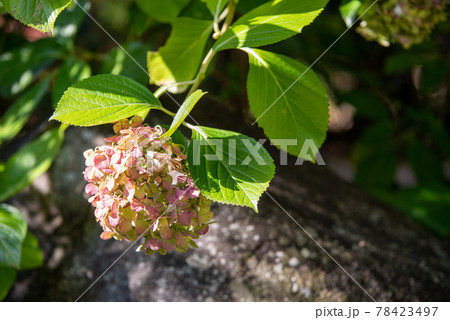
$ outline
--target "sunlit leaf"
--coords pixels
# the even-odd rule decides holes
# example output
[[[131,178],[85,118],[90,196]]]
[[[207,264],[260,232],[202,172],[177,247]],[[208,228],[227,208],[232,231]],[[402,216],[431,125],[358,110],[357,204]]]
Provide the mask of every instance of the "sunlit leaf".
[[[67,124],[81,126],[91,126],[113,122],[132,116],[142,111],[161,107],[160,103],[147,88],[132,79],[118,75],[98,75],[83,80],[70,87],[64,94],[59,102],[55,111],[51,119],[57,120]]]
[[[198,127],[193,131],[191,140],[188,150],[188,157],[189,169],[197,187],[201,190],[203,194],[211,200],[223,203],[251,207],[257,212],[257,204],[261,195],[267,188],[274,175],[275,166],[268,152],[252,138],[235,132],[205,127]]]
[[[49,33],[53,33],[53,27],[58,16],[73,0],[48,0],[44,1],[40,0],[2,0],[3,6],[14,18],[31,27],[43,32]]]
[[[150,83],[160,85],[170,84],[172,83],[193,80],[197,72],[203,57],[203,53],[206,42],[212,31],[213,25],[212,21],[199,20],[190,18],[179,18],[173,22],[173,30],[166,44],[156,52],[149,52],[148,57],[148,68],[150,76]],[[169,92],[176,93],[182,92],[188,87],[174,87],[169,88]]]
[[[321,146],[326,136],[328,125],[328,102],[326,89],[321,81],[314,72],[306,66],[295,60],[282,55],[256,49],[245,48],[244,50],[249,54],[250,68],[247,81],[249,104],[259,126],[263,128],[266,135],[273,141],[277,139],[296,140],[283,149],[296,157],[300,155],[306,140],[312,139],[317,149]]]
[[[288,38],[296,34],[301,32],[302,28],[308,25],[318,16],[325,6],[328,0],[274,0],[260,6],[244,15],[231,25],[231,26],[218,40],[214,46],[214,51],[245,47],[257,47],[275,43]]]

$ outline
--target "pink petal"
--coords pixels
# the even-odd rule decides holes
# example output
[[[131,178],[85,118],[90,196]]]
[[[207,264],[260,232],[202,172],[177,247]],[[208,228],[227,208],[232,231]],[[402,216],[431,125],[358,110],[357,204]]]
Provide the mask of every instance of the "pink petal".
[[[141,149],[139,148],[135,148],[131,151],[131,155],[135,158],[141,158],[143,155],[143,153]]]
[[[131,209],[136,212],[138,212],[144,210],[145,206],[138,199],[134,199],[131,203]]]
[[[193,199],[191,198],[198,198],[200,195],[200,190],[196,188],[191,192],[191,193],[189,197],[189,198]]]
[[[177,199],[182,199],[184,197],[188,197],[189,195],[189,193],[190,189],[177,189],[179,188],[175,189],[175,192]]]
[[[160,229],[160,234],[163,239],[170,239],[172,236],[172,232],[170,228],[165,228],[161,230]]]
[[[118,211],[115,206],[113,206],[111,212],[108,217],[109,224],[114,227],[118,225],[120,221],[120,217]]]
[[[107,142],[118,142],[120,140],[120,136],[111,136],[113,137],[108,137],[104,139]]]
[[[88,184],[87,184],[85,188],[85,192],[90,195],[94,195],[98,193],[98,187],[91,183],[90,183]]]
[[[109,179],[106,185],[107,189],[110,191],[111,191],[117,188],[116,182],[115,179],[111,178],[113,179]]]
[[[98,169],[105,169],[109,167],[110,163],[109,158],[104,154],[96,154],[98,155],[94,156],[94,166]]]
[[[176,240],[178,247],[183,247],[185,246],[187,242],[187,238],[182,235],[179,233],[177,233],[176,236]]]
[[[151,219],[156,219],[159,215],[159,213],[158,209],[152,206],[146,205],[144,209],[146,212],[150,220]]]
[[[84,179],[87,181],[92,181],[95,175],[94,167],[92,166],[88,166],[90,167],[87,167],[83,173],[84,175]]]
[[[96,208],[94,212],[95,216],[97,219],[101,219],[108,213],[109,209],[107,208]]]
[[[180,177],[181,178],[185,176],[185,174],[180,172],[176,170],[173,170],[167,174],[172,177],[172,184],[175,185],[178,183]]]
[[[179,223],[184,226],[188,226],[190,225],[191,217],[190,213],[186,212],[182,212],[178,213],[178,223]]]
[[[114,234],[114,232],[108,231],[104,231],[100,236],[101,239],[106,240],[111,239]]]
[[[123,220],[119,223],[118,228],[120,232],[125,233],[129,232],[132,228],[132,225],[130,220],[122,219]]]
[[[174,204],[178,199],[175,193],[177,191],[175,190],[170,190],[172,191],[168,191],[166,195],[166,199],[169,204]]]
[[[176,247],[171,243],[167,241],[162,241],[161,240],[163,249],[168,250],[166,251],[172,250]]]
[[[196,230],[195,229],[195,233],[199,235],[203,235],[207,233],[209,229],[209,226],[207,225],[205,226],[200,228]]]
[[[163,187],[167,190],[171,190],[173,189],[172,184],[164,180],[162,181]]]
[[[128,171],[128,173],[131,179],[136,180],[140,177],[139,171],[135,168],[129,168]]]
[[[159,240],[152,238],[146,243],[145,248],[149,248],[154,251],[156,251],[160,249],[161,247],[161,242]]]

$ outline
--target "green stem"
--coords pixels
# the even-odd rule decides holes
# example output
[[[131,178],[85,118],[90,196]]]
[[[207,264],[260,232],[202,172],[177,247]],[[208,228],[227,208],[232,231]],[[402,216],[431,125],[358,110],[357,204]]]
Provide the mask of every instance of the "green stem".
[[[158,98],[170,88],[176,86],[180,86],[194,84],[195,80],[196,79],[188,81],[174,83],[162,86],[158,89],[155,91],[154,95],[157,99]]]
[[[233,0],[231,0],[227,7],[228,11],[228,14],[224,23],[221,30],[220,35],[224,34],[233,21],[235,13],[237,2]]]
[[[207,69],[210,63],[216,52],[211,48],[210,50],[203,61],[192,86],[187,96],[190,96],[199,86],[201,82],[205,77]]]
[[[207,69],[216,52],[211,48],[207,55],[205,57],[198,72],[193,84],[187,96],[190,96],[199,86],[205,77]],[[225,21],[220,32],[219,36],[223,34],[226,31],[233,21],[237,2],[232,0],[224,11],[228,13],[226,16]]]
[[[219,25],[228,15],[229,10],[227,6],[222,13],[221,12],[220,16],[215,16],[214,18],[214,22],[213,27],[214,25],[214,30],[213,39],[217,39],[220,37],[221,33],[221,29],[219,26]]]

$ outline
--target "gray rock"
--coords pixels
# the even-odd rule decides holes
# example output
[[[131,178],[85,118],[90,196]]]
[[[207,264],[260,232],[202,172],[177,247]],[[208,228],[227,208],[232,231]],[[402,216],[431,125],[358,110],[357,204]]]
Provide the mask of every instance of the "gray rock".
[[[447,300],[450,292],[450,247],[447,240],[438,238],[401,214],[379,203],[354,186],[337,178],[325,168],[309,165],[298,167],[280,167],[268,190],[269,194],[262,197],[258,214],[247,208],[214,204],[215,222],[209,232],[198,241],[199,248],[183,253],[171,252],[164,256],[160,255],[146,256],[135,251],[137,244],[112,240],[105,241],[98,238],[101,231],[83,192],[84,184],[81,173],[84,168],[82,153],[102,133],[94,129],[70,128],[64,146],[49,175],[53,192],[48,193],[41,187],[29,187],[11,201],[26,211],[31,228],[37,234],[44,251],[46,264],[43,268],[19,273],[18,281],[6,300],[43,301],[73,301],[82,296],[79,301],[371,301],[370,297],[342,270],[340,265],[371,295],[378,301]],[[59,222],[52,227],[48,227],[56,217]]]

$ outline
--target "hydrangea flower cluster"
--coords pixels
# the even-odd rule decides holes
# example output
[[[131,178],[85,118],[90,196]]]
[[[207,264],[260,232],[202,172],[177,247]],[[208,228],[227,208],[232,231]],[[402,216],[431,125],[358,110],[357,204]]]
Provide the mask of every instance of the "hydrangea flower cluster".
[[[415,44],[421,43],[432,31],[435,25],[440,22],[446,20],[446,6],[450,2],[447,0],[387,0],[376,3],[373,8],[367,11],[363,17],[364,20],[356,30],[368,40],[376,40],[382,45],[387,46],[392,42],[398,42],[406,49]]]
[[[178,145],[172,142],[170,138],[160,137],[166,131],[160,127],[142,126],[142,119],[136,116],[132,121],[122,120],[114,125],[115,136],[104,139],[106,144],[84,152],[87,167],[83,175],[88,183],[85,190],[90,196],[89,201],[95,208],[96,219],[103,228],[102,239],[135,240],[142,237],[146,241],[137,249],[150,255],[156,252],[164,254],[169,250],[175,249],[181,252],[188,250],[188,245],[196,247],[194,240],[208,231],[208,225],[213,216],[210,210],[210,202],[196,187],[186,167],[186,157]]]

